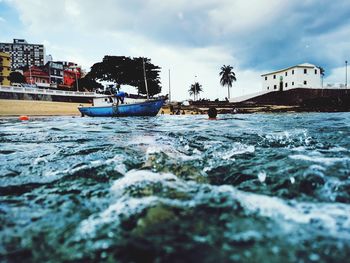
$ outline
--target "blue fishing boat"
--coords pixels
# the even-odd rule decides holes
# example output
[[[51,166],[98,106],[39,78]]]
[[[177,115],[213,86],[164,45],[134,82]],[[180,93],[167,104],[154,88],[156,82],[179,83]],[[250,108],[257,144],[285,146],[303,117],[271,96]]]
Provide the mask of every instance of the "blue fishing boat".
[[[78,108],[82,116],[101,117],[120,117],[143,116],[156,116],[163,105],[167,97],[156,99],[149,99],[149,95],[146,75],[144,58],[143,61],[143,69],[146,92],[147,92],[147,100],[137,100],[131,101],[126,97],[126,93],[121,91],[115,96],[105,96],[95,97],[93,100],[93,105],[89,107],[79,106]]]
[[[146,100],[139,102],[128,102],[121,104],[116,103],[114,97],[100,97],[98,98],[94,98],[94,102],[93,106],[89,106],[87,107],[83,106],[79,106],[78,109],[81,113],[82,116],[101,117],[118,117],[141,116],[156,116],[164,103],[165,99]]]

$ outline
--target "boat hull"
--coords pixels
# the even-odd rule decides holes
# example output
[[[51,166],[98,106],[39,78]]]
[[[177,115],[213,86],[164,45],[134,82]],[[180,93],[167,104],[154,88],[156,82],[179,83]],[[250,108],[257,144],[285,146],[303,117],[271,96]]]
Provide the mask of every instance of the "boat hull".
[[[146,101],[141,103],[129,104],[114,105],[108,106],[103,106],[95,107],[97,106],[85,107],[78,107],[78,108],[82,115],[85,115],[93,117],[118,117],[141,116],[156,116],[164,103],[163,98],[158,100]]]

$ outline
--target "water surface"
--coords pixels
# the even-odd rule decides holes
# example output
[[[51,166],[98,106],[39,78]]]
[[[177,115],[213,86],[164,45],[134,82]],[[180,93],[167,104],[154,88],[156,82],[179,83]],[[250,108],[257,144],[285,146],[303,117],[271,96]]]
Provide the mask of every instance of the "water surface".
[[[153,118],[80,118],[65,117],[35,118],[28,122],[20,122],[15,119],[0,119],[0,260],[6,262],[60,262],[64,261],[157,262],[346,262],[350,255],[350,113],[304,113],[293,114],[222,115],[220,120],[209,121],[203,116],[160,116]]]

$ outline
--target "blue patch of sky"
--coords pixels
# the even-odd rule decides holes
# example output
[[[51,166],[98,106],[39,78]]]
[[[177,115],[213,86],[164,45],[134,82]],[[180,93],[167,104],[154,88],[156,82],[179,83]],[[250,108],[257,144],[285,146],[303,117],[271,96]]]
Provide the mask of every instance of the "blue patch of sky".
[[[19,18],[19,16],[17,10],[12,7],[4,1],[0,1],[0,17],[3,18],[3,21],[0,21],[0,39],[5,42],[12,42],[14,37],[15,38],[20,38],[23,34],[23,28],[22,23]]]

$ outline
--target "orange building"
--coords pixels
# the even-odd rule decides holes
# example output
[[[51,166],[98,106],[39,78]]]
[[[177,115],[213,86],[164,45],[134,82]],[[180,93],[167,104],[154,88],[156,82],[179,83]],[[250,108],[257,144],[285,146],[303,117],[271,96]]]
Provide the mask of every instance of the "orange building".
[[[81,78],[81,68],[76,66],[72,67],[69,67],[65,69],[64,70],[64,77],[63,75],[64,81],[64,85],[71,86],[73,85],[75,81]]]

